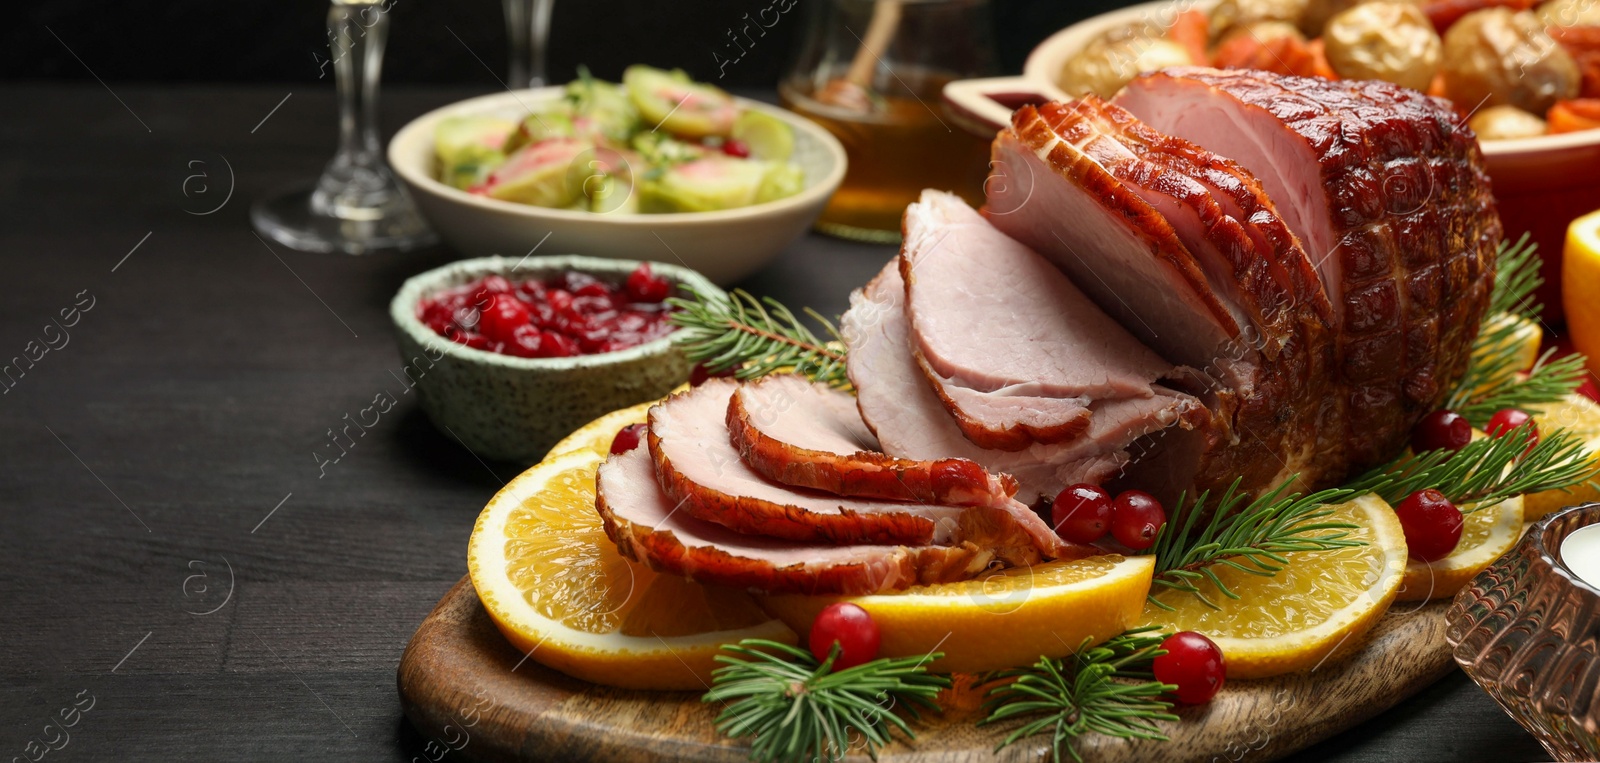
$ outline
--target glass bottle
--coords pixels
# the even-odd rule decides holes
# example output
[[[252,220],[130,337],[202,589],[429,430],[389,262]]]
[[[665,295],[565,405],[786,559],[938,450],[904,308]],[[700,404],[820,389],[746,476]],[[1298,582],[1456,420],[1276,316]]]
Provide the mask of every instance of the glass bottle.
[[[968,134],[944,116],[941,92],[948,81],[994,74],[996,55],[988,0],[818,0],[807,4],[806,30],[778,89],[784,105],[830,130],[844,146],[850,163],[845,179],[816,224],[819,231],[852,239],[882,242],[898,241],[902,211],[925,188],[954,191],[975,205],[982,204],[982,187],[988,168],[988,141]]]

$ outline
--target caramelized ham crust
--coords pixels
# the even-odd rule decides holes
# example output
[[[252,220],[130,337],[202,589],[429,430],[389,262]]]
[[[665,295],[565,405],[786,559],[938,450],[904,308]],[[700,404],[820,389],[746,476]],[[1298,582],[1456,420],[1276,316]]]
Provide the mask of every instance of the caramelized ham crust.
[[[1016,480],[1008,475],[991,475],[976,463],[959,457],[925,461],[896,458],[879,452],[879,445],[860,417],[853,395],[792,375],[777,375],[739,386],[729,401],[727,420],[732,442],[747,465],[769,480],[796,487],[820,490],[834,495],[959,506],[1009,507],[1017,490]]]
[[[699,582],[776,593],[863,595],[900,590],[913,585],[952,582],[968,579],[984,571],[994,559],[993,551],[968,544],[949,546],[837,545],[803,543],[741,533],[687,515],[659,488],[647,450],[637,448],[609,459],[597,472],[596,507],[607,533],[622,555],[664,572],[680,575]]]
[[[1492,285],[1495,252],[1502,233],[1475,138],[1444,101],[1381,82],[1288,77],[1245,71],[1178,68],[1138,78],[1115,100],[1157,131],[1202,144],[1253,172],[1316,266],[1334,314],[1334,357],[1328,394],[1340,397],[1344,451],[1333,459],[1353,470],[1387,459],[1402,446],[1414,421],[1438,405],[1464,370]],[[1326,475],[1335,480],[1343,471],[1335,468]]]

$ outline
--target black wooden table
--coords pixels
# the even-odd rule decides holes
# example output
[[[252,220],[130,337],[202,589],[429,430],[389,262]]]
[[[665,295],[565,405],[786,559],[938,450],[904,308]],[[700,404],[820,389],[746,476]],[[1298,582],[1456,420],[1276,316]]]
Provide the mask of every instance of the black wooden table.
[[[199,760],[426,760],[419,737],[400,716],[394,669],[413,628],[464,571],[466,541],[479,508],[518,468],[481,462],[433,428],[391,375],[400,368],[385,306],[404,278],[456,257],[446,249],[355,257],[303,254],[261,244],[248,227],[247,206],[276,186],[314,176],[333,151],[333,99],[327,89],[75,87],[10,85],[0,88],[0,285],[0,377],[0,760]],[[1528,761],[1544,757],[1538,745],[1459,672],[1387,715],[1302,754],[1297,761]],[[892,251],[811,235],[743,286],[834,314]],[[321,474],[313,456],[343,419],[385,391],[402,402]],[[383,96],[386,128],[473,92],[390,89]],[[45,728],[65,711],[73,726]]]

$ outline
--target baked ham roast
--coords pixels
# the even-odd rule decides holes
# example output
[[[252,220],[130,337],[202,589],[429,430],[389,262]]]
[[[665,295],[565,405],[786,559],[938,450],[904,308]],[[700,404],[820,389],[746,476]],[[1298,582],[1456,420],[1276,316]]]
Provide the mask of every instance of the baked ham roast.
[[[1255,494],[1295,479],[1302,490],[1327,486],[1396,454],[1416,420],[1437,406],[1463,372],[1490,294],[1501,230],[1475,139],[1443,101],[1383,83],[1303,79],[1258,71],[1182,68],[1141,76],[1110,102],[1094,97],[1020,108],[992,145],[993,169],[982,214],[947,192],[927,191],[905,213],[901,253],[855,295],[840,324],[854,396],[789,375],[748,382],[715,379],[652,407],[645,446],[610,459],[597,478],[597,508],[621,554],[699,581],[776,592],[863,594],[970,578],[994,566],[1083,557],[1101,550],[1063,542],[1029,506],[1078,481],[1149,490],[1170,504],[1181,492],[1228,487]]]

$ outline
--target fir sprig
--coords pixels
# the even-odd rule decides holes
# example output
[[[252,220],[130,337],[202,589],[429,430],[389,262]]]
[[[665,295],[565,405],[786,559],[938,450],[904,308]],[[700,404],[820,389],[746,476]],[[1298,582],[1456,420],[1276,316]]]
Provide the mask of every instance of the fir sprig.
[[[1528,445],[1531,434],[1527,427],[1517,427],[1499,436],[1474,440],[1456,452],[1444,449],[1403,456],[1356,479],[1348,487],[1375,492],[1392,505],[1421,490],[1436,489],[1466,513],[1495,504],[1517,495],[1566,488],[1596,479],[1600,474],[1600,467],[1591,461],[1584,440],[1569,431],[1557,429],[1545,433],[1530,450]]]
[[[702,363],[713,372],[737,368],[735,378],[750,379],[774,373],[792,371],[806,376],[814,381],[841,388],[849,387],[844,364],[845,353],[840,345],[821,339],[790,310],[772,298],[758,299],[737,288],[725,298],[692,292],[692,299],[672,298],[667,302],[678,309],[668,318],[681,329],[678,341],[690,359]],[[809,308],[802,311],[820,324],[833,342],[839,342],[839,334],[833,323]]]
[[[1225,598],[1240,599],[1217,575],[1216,567],[1228,567],[1249,574],[1271,578],[1290,562],[1284,555],[1289,552],[1328,550],[1362,545],[1366,542],[1348,537],[1359,526],[1345,522],[1323,521],[1334,512],[1331,506],[1360,496],[1362,490],[1338,488],[1305,495],[1287,490],[1294,478],[1245,505],[1247,496],[1238,493],[1239,479],[1222,494],[1214,509],[1207,513],[1208,491],[1191,502],[1181,498],[1170,520],[1162,527],[1150,552],[1157,558],[1150,603],[1167,610],[1173,609],[1153,596],[1157,589],[1173,589],[1193,594],[1213,609],[1218,607],[1199,586],[1206,582]],[[1210,516],[1197,530],[1201,517]]]
[[[1151,662],[1166,652],[1158,647],[1166,634],[1156,633],[1157,625],[1128,631],[1096,647],[1086,640],[1074,654],[1060,660],[1043,657],[1033,667],[1001,673],[1002,683],[990,691],[986,706],[990,714],[979,726],[1030,717],[997,745],[996,751],[1025,738],[1049,732],[1054,763],[1060,763],[1064,750],[1074,761],[1082,760],[1073,743],[1080,737],[1091,732],[1126,739],[1167,740],[1154,721],[1174,721],[1178,719],[1162,695],[1178,687],[1155,681],[1150,671]]]
[[[1585,369],[1583,356],[1575,355],[1553,360],[1554,348],[1545,351],[1530,368],[1526,368],[1518,335],[1530,321],[1537,325],[1543,307],[1532,295],[1543,282],[1540,272],[1541,261],[1535,245],[1525,233],[1515,244],[1502,243],[1497,255],[1497,270],[1488,310],[1472,349],[1472,359],[1459,385],[1446,402],[1446,407],[1463,415],[1474,427],[1483,428],[1494,413],[1507,407],[1527,410],[1561,399],[1581,382]]]
[[[873,661],[837,672],[831,669],[840,652],[837,643],[828,660],[819,663],[809,651],[769,640],[749,639],[722,647],[735,655],[718,654],[714,659],[724,665],[713,672],[713,686],[701,699],[726,704],[715,723],[719,732],[731,738],[751,737],[751,759],[760,763],[814,763],[841,760],[851,745],[850,731],[858,732],[869,755],[875,758],[878,749],[889,742],[894,729],[913,739],[911,727],[894,711],[898,706],[916,718],[920,709],[937,709],[934,697],[951,683],[947,677],[927,673],[926,664],[941,657],[942,653]]]

